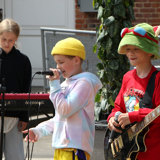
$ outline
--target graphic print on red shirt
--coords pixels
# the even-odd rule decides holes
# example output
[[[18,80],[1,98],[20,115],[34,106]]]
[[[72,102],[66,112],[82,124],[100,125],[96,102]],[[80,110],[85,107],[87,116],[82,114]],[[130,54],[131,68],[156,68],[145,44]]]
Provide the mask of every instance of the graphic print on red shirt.
[[[126,111],[129,112],[134,111],[138,111],[139,109],[139,104],[140,98],[141,100],[144,94],[144,92],[140,90],[132,88],[128,88],[126,92],[124,94],[124,102],[126,107]]]

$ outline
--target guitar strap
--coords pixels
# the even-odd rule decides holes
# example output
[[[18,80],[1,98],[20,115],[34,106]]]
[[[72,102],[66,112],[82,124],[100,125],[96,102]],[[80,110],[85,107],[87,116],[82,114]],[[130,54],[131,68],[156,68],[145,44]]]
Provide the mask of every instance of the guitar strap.
[[[159,72],[157,70],[153,72],[149,80],[145,93],[143,97],[140,101],[139,104],[141,109],[142,108],[152,108],[152,104],[153,106],[152,102],[152,98],[155,86],[155,82],[156,74]]]

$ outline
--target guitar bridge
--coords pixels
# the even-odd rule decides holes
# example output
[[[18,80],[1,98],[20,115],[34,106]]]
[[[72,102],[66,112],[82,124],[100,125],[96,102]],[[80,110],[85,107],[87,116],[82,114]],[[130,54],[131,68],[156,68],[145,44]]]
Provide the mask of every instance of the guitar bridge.
[[[111,144],[111,149],[113,157],[114,157],[118,156],[115,154],[121,151],[121,150],[124,146],[122,138],[122,136],[120,136],[114,140]]]
[[[117,138],[118,144],[120,149],[122,149],[124,146],[122,138],[122,136],[120,136]]]

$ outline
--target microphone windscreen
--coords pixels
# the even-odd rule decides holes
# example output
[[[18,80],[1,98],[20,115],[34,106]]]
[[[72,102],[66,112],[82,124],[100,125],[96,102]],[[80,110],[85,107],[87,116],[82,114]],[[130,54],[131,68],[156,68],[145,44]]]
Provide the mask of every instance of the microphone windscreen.
[[[115,121],[118,122],[118,119],[119,115],[123,112],[118,111],[115,113]]]

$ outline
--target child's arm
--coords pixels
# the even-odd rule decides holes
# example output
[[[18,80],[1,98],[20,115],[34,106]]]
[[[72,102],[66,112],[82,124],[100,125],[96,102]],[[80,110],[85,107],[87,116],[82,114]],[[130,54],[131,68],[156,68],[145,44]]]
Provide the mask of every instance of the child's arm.
[[[49,135],[53,133],[54,119],[55,118],[52,118],[48,120],[41,123],[34,128],[31,128],[28,130],[23,131],[23,133],[29,133],[29,139],[30,143],[31,141],[34,142],[38,141],[41,137]],[[28,140],[28,134],[25,138],[25,142],[26,141]]]
[[[35,134],[32,129],[28,129],[30,130],[25,130],[22,132],[26,134],[27,132],[28,134],[25,138],[26,143],[29,139],[29,142],[34,142],[38,141],[38,135]]]
[[[68,94],[63,93],[61,89],[58,85],[58,81],[56,85],[56,81],[50,81],[50,89],[51,93],[50,94],[50,98],[54,105],[55,109],[59,114],[61,117],[65,118],[69,117],[83,108],[89,104],[87,103],[91,103],[94,96],[95,95],[94,90],[94,89],[91,83],[85,79],[79,79],[81,80],[77,80],[77,82],[68,90]],[[93,106],[95,105],[90,105]]]

